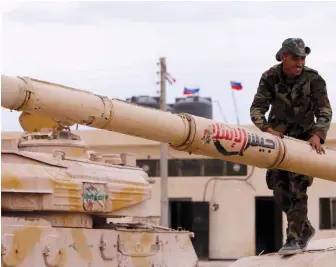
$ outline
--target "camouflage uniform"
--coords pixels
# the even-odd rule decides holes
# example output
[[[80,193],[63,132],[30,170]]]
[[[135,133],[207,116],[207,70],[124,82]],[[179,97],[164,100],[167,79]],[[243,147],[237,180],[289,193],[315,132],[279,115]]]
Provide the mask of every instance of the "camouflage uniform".
[[[325,141],[329,128],[332,117],[332,110],[329,101],[326,88],[326,83],[316,70],[304,67],[300,75],[294,79],[290,79],[285,76],[283,72],[283,63],[272,67],[262,74],[257,91],[250,109],[250,115],[253,122],[261,131],[265,131],[269,127],[284,134],[298,139],[308,141],[313,134],[319,135],[322,145]],[[313,178],[303,175],[280,170],[268,169],[266,176],[267,187],[272,190],[276,201],[278,205],[287,216],[288,225],[287,232],[287,236],[293,236],[295,240],[300,241],[305,230],[311,227],[310,223],[307,217],[307,188],[313,183]],[[294,39],[290,38],[285,40],[282,47],[276,55],[276,59],[280,61],[280,52],[287,48],[299,56],[310,54],[310,47],[297,48],[299,42],[303,43],[302,39]],[[272,106],[267,121],[264,115],[268,110],[271,104]],[[317,120],[315,124],[314,115]]]

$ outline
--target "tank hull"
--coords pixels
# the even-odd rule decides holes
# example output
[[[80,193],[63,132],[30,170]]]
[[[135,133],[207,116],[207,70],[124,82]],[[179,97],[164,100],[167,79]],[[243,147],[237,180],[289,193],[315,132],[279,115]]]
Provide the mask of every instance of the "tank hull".
[[[228,267],[268,267],[272,266],[287,267],[331,267],[336,266],[336,238],[325,239],[315,240],[310,242],[307,248],[304,252],[289,256],[281,256],[276,253],[272,253],[258,256],[254,256],[242,258],[233,263]]]
[[[146,225],[117,224],[98,229],[71,228],[53,227],[47,220],[38,218],[32,219],[2,216],[1,220],[2,246],[2,266],[28,267],[33,266],[40,267],[44,266],[81,267],[85,266],[96,267],[106,266],[113,267],[151,267],[155,266],[178,267],[197,267],[197,257],[194,251],[189,232],[169,230],[165,228]]]

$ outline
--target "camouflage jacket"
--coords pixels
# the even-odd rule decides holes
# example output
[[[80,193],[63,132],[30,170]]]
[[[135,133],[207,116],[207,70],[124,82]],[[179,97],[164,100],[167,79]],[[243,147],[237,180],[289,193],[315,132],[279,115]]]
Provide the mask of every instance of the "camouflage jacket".
[[[286,135],[294,137],[303,140],[307,140],[315,133],[320,137],[322,145],[324,143],[329,129],[332,116],[332,111],[329,100],[324,79],[316,71],[305,66],[300,76],[294,81],[292,86],[287,82],[282,70],[282,63],[274,66],[262,74],[257,91],[250,109],[250,116],[252,121],[260,130],[264,131],[269,127]],[[267,121],[265,115],[271,105],[272,106]],[[314,115],[317,118],[315,123]]]

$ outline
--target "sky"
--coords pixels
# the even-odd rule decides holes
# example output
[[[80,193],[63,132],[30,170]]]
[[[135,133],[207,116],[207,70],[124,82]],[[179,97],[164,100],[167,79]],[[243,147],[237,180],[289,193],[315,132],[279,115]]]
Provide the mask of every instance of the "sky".
[[[232,124],[236,124],[236,115],[232,99],[231,80],[242,82],[244,90],[234,92],[240,124],[251,124],[249,109],[261,75],[265,70],[278,63],[274,57],[284,39],[291,37],[301,37],[312,50],[306,61],[306,65],[317,70],[326,81],[332,108],[336,107],[336,55],[334,50],[336,46],[336,12],[336,2],[225,2],[175,2],[171,1],[145,2],[70,2],[61,1],[57,2],[24,2],[13,5],[2,14],[2,66],[2,74],[16,76],[27,76],[78,88],[114,98],[124,99],[136,95],[145,95],[158,96],[158,68],[157,64],[159,57],[166,57],[168,70],[177,82],[171,86],[167,83],[167,103],[174,102],[175,98],[182,97],[184,87],[199,87],[201,96],[212,98],[214,119]],[[22,131],[18,120],[20,113],[15,111],[11,112],[1,108],[1,131]],[[219,103],[225,117],[222,116],[217,103]],[[335,115],[332,122],[336,122]]]

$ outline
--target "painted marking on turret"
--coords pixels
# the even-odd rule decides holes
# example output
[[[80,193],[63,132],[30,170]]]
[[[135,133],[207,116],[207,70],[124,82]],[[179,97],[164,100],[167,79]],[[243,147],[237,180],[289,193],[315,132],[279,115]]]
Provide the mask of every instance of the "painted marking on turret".
[[[83,205],[85,210],[90,211],[102,211],[105,209],[106,199],[107,196],[105,190],[105,186],[104,184],[94,183],[83,183]]]
[[[243,152],[247,150],[247,148],[252,147],[260,147],[264,148],[269,149],[268,152],[276,148],[274,140],[265,138],[258,135],[254,133],[247,133],[245,129],[237,127],[233,128],[219,123],[215,123],[206,128],[201,139],[203,144],[210,144],[212,140],[216,148],[220,153],[226,156],[237,155],[243,156]],[[237,151],[228,151],[222,146],[224,145],[231,148],[237,148]],[[232,142],[230,145],[227,141],[225,144],[221,144],[219,140],[223,140]],[[261,152],[265,152],[262,149]]]

